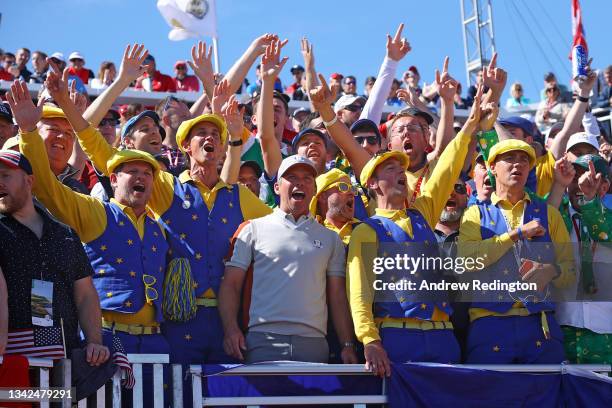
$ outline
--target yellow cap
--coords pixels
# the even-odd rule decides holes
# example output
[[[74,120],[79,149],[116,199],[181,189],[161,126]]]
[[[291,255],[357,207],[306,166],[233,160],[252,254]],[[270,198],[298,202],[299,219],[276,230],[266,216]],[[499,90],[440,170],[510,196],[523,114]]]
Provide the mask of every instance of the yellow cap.
[[[183,143],[187,138],[191,129],[197,124],[201,122],[208,122],[212,123],[218,127],[220,134],[221,144],[224,145],[226,141],[227,137],[227,129],[226,124],[223,118],[215,114],[205,114],[197,117],[193,119],[182,122],[177,131],[176,137],[176,141],[178,146],[181,151],[185,152],[183,145]]]
[[[46,105],[44,105],[43,108],[42,118],[62,118],[67,120],[67,118],[63,110],[57,107]]]
[[[511,151],[522,151],[526,153],[529,157],[530,169],[535,166],[536,158],[535,150],[530,145],[523,141],[515,139],[506,139],[494,145],[491,149],[489,153],[488,164],[490,165],[494,163],[497,156]]]
[[[404,170],[408,168],[409,164],[409,157],[405,153],[398,151],[389,151],[381,154],[377,154],[368,161],[364,167],[361,173],[360,178],[360,182],[363,187],[367,187],[367,182],[372,176],[375,170],[380,164],[389,159],[393,158],[399,160],[401,165],[403,166]]]
[[[315,195],[312,199],[310,205],[310,211],[313,216],[316,215],[318,196],[319,198],[320,194],[327,190],[334,184],[339,181],[343,179],[347,179],[350,184],[350,179],[348,175],[344,172],[338,169],[334,168],[325,173],[319,175],[316,179],[317,191]]]
[[[120,165],[128,162],[141,161],[147,163],[151,165],[155,175],[160,169],[159,164],[155,158],[150,154],[146,152],[134,149],[127,149],[116,152],[107,162],[108,174],[113,173],[116,168]]]

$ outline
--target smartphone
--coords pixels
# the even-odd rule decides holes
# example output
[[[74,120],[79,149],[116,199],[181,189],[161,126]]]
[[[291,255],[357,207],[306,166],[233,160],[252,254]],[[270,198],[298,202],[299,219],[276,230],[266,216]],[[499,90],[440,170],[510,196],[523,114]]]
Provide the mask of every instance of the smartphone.
[[[535,269],[535,262],[529,259],[522,259],[522,262],[519,271],[520,276],[522,277],[529,272],[534,269]]]

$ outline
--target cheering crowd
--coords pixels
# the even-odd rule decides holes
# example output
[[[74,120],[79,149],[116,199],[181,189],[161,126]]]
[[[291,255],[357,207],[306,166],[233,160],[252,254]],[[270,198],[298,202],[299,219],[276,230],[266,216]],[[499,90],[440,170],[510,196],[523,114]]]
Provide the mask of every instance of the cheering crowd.
[[[611,150],[609,136],[601,132],[590,106],[606,108],[611,103],[612,65],[573,84],[571,92],[546,75],[544,95],[534,117],[499,116],[500,100],[508,78],[494,56],[463,99],[459,82],[450,75],[448,57],[431,86],[420,88],[418,68],[411,66],[400,81],[395,78],[398,66],[411,49],[400,28],[386,40],[386,54],[377,77],[367,77],[364,95],[358,95],[356,78],[335,73],[328,78],[316,71],[312,45],[304,38],[301,45],[305,65],[290,68],[295,82],[284,89],[278,78],[288,59],[281,55],[286,42],[271,34],[258,37],[223,77],[213,73],[210,49],[200,42],[193,47],[190,61],[175,64],[175,78],[160,73],[144,45],[127,46],[118,71],[112,62],[103,62],[96,77],[78,52],[72,53],[67,67],[62,54],[32,53],[33,73],[26,68],[29,50],[3,54],[0,79],[13,80],[0,108],[0,298],[0,354],[4,354],[10,331],[33,327],[33,289],[42,282],[52,284],[52,325],[62,325],[67,351],[84,348],[90,365],[103,365],[111,355],[109,338],[117,336],[128,353],[169,353],[171,363],[221,363],[287,360],[315,362],[362,363],[377,376],[391,375],[391,362],[484,363],[612,363],[612,250]],[[569,303],[530,296],[517,300],[506,293],[468,303],[456,301],[452,293],[425,300],[400,290],[383,299],[374,291],[374,257],[393,257],[393,251],[411,256],[480,256],[493,279],[536,283],[539,294],[553,289],[566,293]],[[128,86],[147,91],[199,91],[201,81],[203,92],[193,105],[168,95],[152,107],[114,104]],[[527,105],[520,83],[513,83],[507,107]],[[441,281],[440,271],[416,271],[415,281]],[[34,102],[26,82],[45,84]],[[244,78],[257,61],[257,81],[247,86]],[[289,111],[290,99],[308,101],[310,107]],[[105,90],[91,102],[83,84]],[[400,106],[398,113],[382,118],[385,106]],[[467,118],[455,118],[455,109],[469,109]]]

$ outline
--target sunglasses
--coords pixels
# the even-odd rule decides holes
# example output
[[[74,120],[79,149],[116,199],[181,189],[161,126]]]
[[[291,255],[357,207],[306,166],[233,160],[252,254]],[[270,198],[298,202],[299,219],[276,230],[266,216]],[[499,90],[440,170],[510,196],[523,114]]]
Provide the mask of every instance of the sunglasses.
[[[376,145],[380,142],[379,141],[377,136],[356,136],[355,138],[356,142],[360,145],[363,145],[364,140],[366,141],[368,145]]]
[[[458,183],[454,185],[454,190],[457,194],[461,194],[463,195],[467,193],[467,188],[465,184],[462,184]]]
[[[143,274],[142,279],[145,286],[145,292],[146,302],[150,304],[154,301],[158,299],[159,296],[157,290],[153,286],[157,282],[157,278],[151,275]]]
[[[354,85],[357,83],[354,81],[346,81],[345,84],[348,85]]]
[[[336,183],[331,185],[330,188],[337,187],[340,193],[344,194],[348,193],[352,193],[354,195],[358,194],[357,193],[357,189],[352,185],[348,183],[344,182],[338,182]]]
[[[99,124],[99,127],[109,126],[116,127],[119,123],[118,121],[112,118],[104,118],[106,119],[102,119]]]
[[[362,109],[364,108],[360,105],[349,105],[343,108],[351,112],[356,112],[364,110]]]
[[[179,101],[176,97],[172,96],[168,96],[170,97],[167,97],[166,101],[162,110],[162,111],[166,111],[169,107],[172,101],[173,102],[179,102]]]

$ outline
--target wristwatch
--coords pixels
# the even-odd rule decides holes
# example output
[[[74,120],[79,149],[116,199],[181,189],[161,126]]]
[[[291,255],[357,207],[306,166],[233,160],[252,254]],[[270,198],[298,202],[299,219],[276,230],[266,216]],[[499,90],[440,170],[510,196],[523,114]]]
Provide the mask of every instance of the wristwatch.
[[[241,139],[233,141],[231,141],[231,140],[227,143],[231,146],[235,147],[243,145],[243,140]]]
[[[587,103],[588,101],[589,103],[589,98],[587,97],[583,97],[579,95],[576,96],[576,97],[578,101]]]

